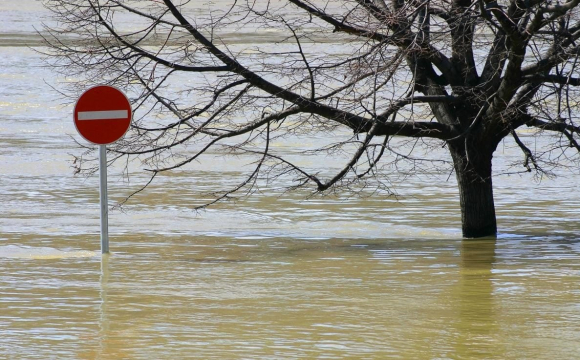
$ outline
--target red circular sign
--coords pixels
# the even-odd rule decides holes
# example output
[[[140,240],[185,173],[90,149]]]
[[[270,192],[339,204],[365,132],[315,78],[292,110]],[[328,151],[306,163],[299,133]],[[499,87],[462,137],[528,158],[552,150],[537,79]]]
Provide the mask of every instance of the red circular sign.
[[[100,85],[88,89],[78,99],[74,109],[74,122],[77,130],[84,139],[92,143],[102,145],[113,143],[123,137],[129,128],[132,116],[132,112],[130,103],[126,96],[119,90],[110,86]]]

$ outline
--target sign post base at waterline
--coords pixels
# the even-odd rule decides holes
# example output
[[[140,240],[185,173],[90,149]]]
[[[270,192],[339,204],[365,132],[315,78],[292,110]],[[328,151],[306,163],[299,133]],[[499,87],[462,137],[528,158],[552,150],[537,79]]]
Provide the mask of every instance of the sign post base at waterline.
[[[124,93],[112,86],[100,85],[88,89],[78,99],[74,109],[74,123],[77,130],[82,137],[89,142],[99,146],[99,173],[100,215],[101,249],[103,254],[109,253],[108,212],[107,167],[107,150],[106,145],[113,143],[122,138],[129,128],[132,117],[132,111],[130,103]]]

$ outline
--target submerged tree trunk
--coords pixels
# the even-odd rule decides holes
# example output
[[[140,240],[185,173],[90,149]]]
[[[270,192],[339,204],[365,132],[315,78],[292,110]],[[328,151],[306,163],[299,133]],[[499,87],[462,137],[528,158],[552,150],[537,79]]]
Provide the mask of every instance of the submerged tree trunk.
[[[463,236],[467,238],[474,238],[490,236],[495,236],[497,233],[497,228],[492,183],[492,161],[493,149],[486,149],[476,148],[476,145],[470,145],[466,142],[459,146],[450,147],[451,154],[453,159],[460,196],[460,203],[462,218],[462,228]]]

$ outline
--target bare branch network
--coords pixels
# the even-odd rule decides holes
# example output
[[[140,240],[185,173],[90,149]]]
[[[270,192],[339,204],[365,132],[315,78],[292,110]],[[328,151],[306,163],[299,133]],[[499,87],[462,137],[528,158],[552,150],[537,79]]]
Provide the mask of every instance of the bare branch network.
[[[355,184],[374,177],[382,182],[381,168],[403,160],[421,163],[421,157],[399,147],[409,138],[411,150],[422,143],[443,145],[449,149],[460,192],[463,226],[465,236],[482,236],[496,233],[491,176],[491,158],[501,140],[511,136],[522,151],[524,171],[542,172],[546,166],[578,160],[580,127],[579,120],[580,0],[557,1],[519,0],[355,0],[333,1],[284,0],[274,1],[223,1],[221,7],[184,0],[44,0],[59,23],[43,32],[52,66],[77,82],[69,83],[72,97],[90,85],[104,82],[128,90],[138,116],[128,136],[112,150],[120,157],[140,157],[154,174],[182,167],[221,146],[230,154],[252,156],[256,161],[244,181],[218,196],[216,201],[253,186],[259,178],[292,177],[291,188],[313,185],[316,192]],[[348,152],[348,159],[331,175],[300,165],[277,151],[275,145],[289,135],[326,134],[319,151],[331,155],[336,151]],[[550,148],[535,149],[516,131],[524,126],[538,130],[533,134],[549,134]]]

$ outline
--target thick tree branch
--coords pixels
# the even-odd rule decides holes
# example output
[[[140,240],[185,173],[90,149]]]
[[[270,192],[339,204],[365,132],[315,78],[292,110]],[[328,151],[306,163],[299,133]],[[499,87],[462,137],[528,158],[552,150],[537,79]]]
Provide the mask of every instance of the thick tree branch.
[[[580,77],[565,76],[555,75],[551,75],[533,74],[531,75],[527,75],[523,77],[524,80],[531,83],[547,83],[567,85],[574,86],[580,86]]]
[[[529,165],[530,161],[531,161],[535,169],[541,171],[541,169],[537,163],[535,157],[532,152],[521,140],[515,131],[512,128],[511,132],[512,136],[524,154],[525,155],[524,164],[523,164],[526,168],[528,172],[532,171]]]
[[[558,132],[563,133],[573,133],[580,134],[580,126],[576,126],[563,121],[555,122],[547,122],[539,119],[530,115],[526,114],[521,116],[523,116],[525,124],[530,127],[535,127],[542,130],[546,130]]]

